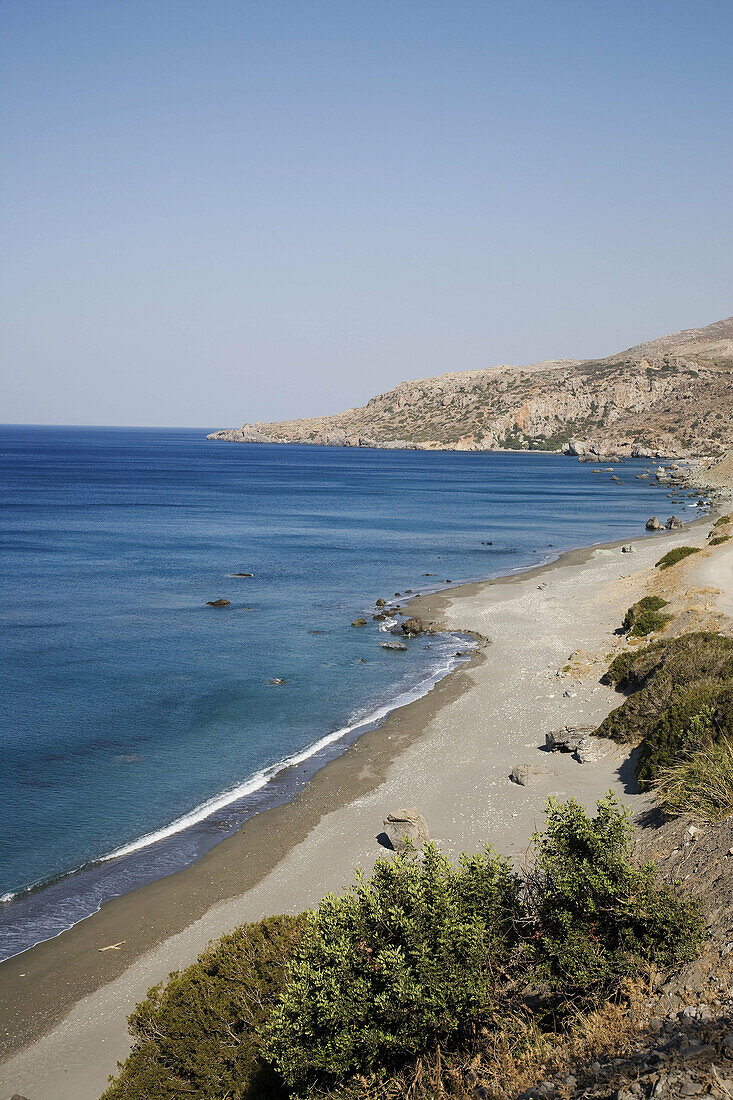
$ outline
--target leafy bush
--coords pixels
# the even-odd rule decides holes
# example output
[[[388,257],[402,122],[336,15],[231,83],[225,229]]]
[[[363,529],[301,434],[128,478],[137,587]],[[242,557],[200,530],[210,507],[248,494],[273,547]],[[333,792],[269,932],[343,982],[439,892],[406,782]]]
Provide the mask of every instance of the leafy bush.
[[[555,1019],[599,1003],[627,978],[652,963],[666,968],[694,956],[702,939],[702,926],[695,907],[656,885],[652,865],[637,869],[630,862],[631,828],[627,814],[611,794],[599,802],[593,819],[578,802],[549,801],[547,831],[535,836],[535,867],[524,883],[491,853],[462,860],[456,869],[433,846],[427,849],[423,868],[408,860],[379,861],[371,881],[360,877],[349,895],[325,898],[311,920],[290,969],[290,978],[279,1009],[271,1016],[269,1051],[276,1066],[298,1095],[316,1095],[352,1075],[380,1075],[440,1044],[471,1046],[478,1027],[499,1037],[509,1020],[526,1011],[523,990],[540,982],[548,989],[540,1007],[543,1019]]]
[[[309,919],[302,942],[291,965],[289,980],[280,1005],[271,1018],[269,1053],[286,1082],[298,1088],[311,1082],[328,1083],[353,1072],[368,1072],[398,1063],[488,1017],[493,1007],[497,968],[505,961],[517,935],[513,925],[518,911],[518,881],[506,862],[487,849],[483,855],[463,856],[456,867],[433,845],[427,845],[422,866],[406,855],[377,861],[371,880],[359,874],[350,892],[341,896],[327,895]]]
[[[177,1100],[186,1095],[202,1100],[275,1100],[288,1095],[276,1073],[261,1057],[262,1024],[284,986],[285,965],[302,933],[304,917],[281,916],[242,926],[207,949],[196,963],[150,990],[146,998],[135,1010],[127,1022],[134,1039],[132,1051],[102,1100]]]
[[[612,663],[602,680],[630,693],[629,698],[602,722],[595,733],[623,743],[639,740],[649,733],[677,695],[698,682],[712,680],[725,680],[733,677],[733,638],[710,632],[695,632],[672,639],[655,641],[638,650],[619,655]]]
[[[660,630],[671,620],[672,616],[659,614],[661,608],[668,606],[668,601],[658,596],[646,596],[630,607],[625,614],[622,626],[623,630],[633,637],[643,637],[656,630]]]
[[[432,844],[426,848],[422,864],[406,855],[377,861],[371,879],[359,874],[350,893],[324,898],[316,911],[297,918],[277,917],[242,927],[208,949],[194,965],[153,989],[129,1019],[135,1046],[103,1100],[165,1100],[191,1095],[199,1100],[270,1100],[298,1095],[398,1096],[412,1089],[424,1057],[440,1059],[440,1049],[461,1061],[480,1049],[513,1050],[518,1035],[538,1034],[537,1021],[552,1025],[619,993],[628,975],[643,972],[650,962],[665,969],[693,956],[703,932],[695,907],[655,884],[653,867],[634,868],[630,861],[630,823],[611,794],[599,802],[593,818],[576,802],[549,801],[547,832],[535,836],[535,867],[523,879],[489,849],[451,864]],[[528,1006],[527,990],[539,980],[547,990],[534,1017]]]
[[[695,553],[699,552],[699,548],[686,546],[682,546],[669,551],[655,564],[661,569],[666,569],[676,564],[687,557]]]
[[[680,900],[670,889],[656,886],[653,864],[638,869],[630,861],[632,831],[628,811],[624,811],[611,793],[597,803],[597,816],[592,819],[574,798],[564,804],[550,798],[546,832],[534,836],[539,885],[535,889],[534,905],[538,930],[531,944],[536,974],[547,979],[565,1007],[586,1007],[617,990],[624,979],[649,962],[665,968],[694,957],[702,938],[702,926],[695,908]]]
[[[649,785],[658,778],[662,769],[669,768],[699,749],[723,737],[733,736],[733,677],[724,680],[713,679],[701,680],[674,693],[669,705],[643,741],[637,763],[637,777],[642,785]]]

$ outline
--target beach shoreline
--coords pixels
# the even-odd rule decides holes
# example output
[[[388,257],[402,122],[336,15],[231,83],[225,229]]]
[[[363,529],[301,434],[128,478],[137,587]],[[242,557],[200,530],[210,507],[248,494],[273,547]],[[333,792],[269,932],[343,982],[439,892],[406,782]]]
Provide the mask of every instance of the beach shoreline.
[[[470,660],[440,680],[427,694],[397,710],[315,774],[293,799],[249,820],[239,833],[221,842],[194,865],[105,904],[100,911],[56,937],[0,965],[2,1040],[8,1061],[0,1076],[22,1092],[33,1078],[33,1097],[97,1097],[116,1061],[128,1049],[123,1019],[152,983],[192,961],[208,940],[238,923],[277,911],[295,911],[313,904],[328,889],[346,887],[356,864],[367,866],[381,852],[375,838],[381,830],[380,811],[370,815],[368,828],[352,835],[328,825],[340,815],[364,817],[358,810],[377,801],[385,811],[396,808],[394,786],[415,790],[414,761],[423,757],[431,734],[453,735],[453,750],[458,748],[453,710],[470,710],[479,685],[486,694],[488,666],[506,674],[507,700],[517,693],[506,655],[509,639],[496,637],[490,621],[492,613],[517,618],[513,604],[575,580],[592,589],[606,580],[631,592],[660,550],[689,541],[704,542],[702,529],[713,517],[707,514],[683,531],[616,541],[566,552],[554,561],[501,577],[463,585],[410,600],[404,610],[452,630],[488,635],[494,644],[476,651]],[[513,755],[520,747],[511,743],[497,764],[502,787],[498,802],[522,805],[529,793],[532,813],[515,811],[493,834],[485,814],[467,814],[466,776],[457,759],[443,759],[443,775],[422,775],[429,822],[449,853],[488,841],[519,859],[548,790],[516,787],[507,780],[506,751]],[[551,757],[562,794],[584,778],[588,798],[601,794],[610,780],[633,801],[624,754],[612,747],[599,767],[586,765],[574,775],[568,761]],[[561,697],[568,720],[602,720],[613,702],[613,692],[593,686],[584,702],[591,714],[578,715],[577,691]],[[75,1043],[84,1014],[107,1034],[98,1037],[94,1065],[82,1071],[85,1043]],[[65,1048],[70,1092],[47,1091],[55,1060],[53,1051]],[[461,809],[459,827],[453,829],[445,795],[453,782]],[[460,730],[476,749],[483,741],[474,714]],[[288,868],[299,862],[297,849],[312,849],[298,880],[288,879]],[[599,625],[598,607],[593,607],[585,625],[592,638]],[[634,559],[620,554],[621,545],[634,544]],[[108,1003],[100,1018],[95,1012],[95,1000]],[[544,676],[549,668],[541,662],[531,675]],[[512,644],[527,644],[520,629]],[[122,940],[120,950],[101,950]],[[608,610],[600,616],[607,631]]]

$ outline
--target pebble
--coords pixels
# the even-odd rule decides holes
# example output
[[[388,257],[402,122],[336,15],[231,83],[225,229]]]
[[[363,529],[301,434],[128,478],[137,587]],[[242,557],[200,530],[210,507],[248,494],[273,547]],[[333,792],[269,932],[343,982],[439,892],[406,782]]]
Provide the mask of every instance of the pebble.
[[[704,1086],[700,1083],[693,1080],[689,1080],[682,1085],[679,1091],[681,1096],[696,1096],[700,1094],[704,1091]]]

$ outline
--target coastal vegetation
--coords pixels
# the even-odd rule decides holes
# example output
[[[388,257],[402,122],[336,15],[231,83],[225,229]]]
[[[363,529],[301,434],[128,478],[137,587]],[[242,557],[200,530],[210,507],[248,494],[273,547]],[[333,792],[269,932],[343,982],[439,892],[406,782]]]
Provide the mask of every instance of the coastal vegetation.
[[[668,606],[668,601],[661,597],[652,595],[644,597],[628,609],[623,621],[622,628],[630,637],[643,637],[655,631],[660,630],[671,620],[672,616],[660,614],[662,608]]]
[[[669,568],[691,555],[700,552],[700,547],[681,546],[669,551],[661,558],[656,563],[656,567],[663,569]]]
[[[219,1100],[223,1096],[238,1100],[273,1100],[286,1094],[276,1073],[262,1057],[263,1025],[285,985],[286,965],[303,931],[306,917],[275,916],[239,927],[209,947],[192,966],[171,975],[167,983],[154,986],[127,1020],[134,1047],[105,1096],[106,1100],[169,1100],[188,1095],[204,1100]]]
[[[134,1049],[105,1094],[105,1100],[166,1100],[188,1094],[206,1100],[262,1100],[266,1097],[383,1097],[404,1095],[429,1061],[442,1095],[465,1096],[464,1071],[470,1061],[561,1041],[609,999],[624,1000],[631,979],[654,967],[665,971],[695,957],[703,940],[703,926],[695,905],[657,882],[653,865],[635,866],[631,859],[631,826],[627,812],[608,794],[592,817],[577,801],[548,801],[546,830],[534,836],[534,860],[522,876],[489,848],[451,863],[435,845],[378,860],[370,878],[360,874],[347,894],[326,896],[315,911],[296,917],[278,917],[242,927],[208,949],[197,963],[152,990],[130,1018]]]
[[[704,747],[686,755],[677,763],[660,771],[657,787],[658,801],[669,815],[689,815],[704,823],[714,823],[724,820],[733,814],[733,746],[728,739],[717,740],[707,736]],[[711,716],[703,712],[697,719],[704,724]]]
[[[622,654],[613,661],[604,677],[605,681],[628,693],[628,698],[601,723],[596,734],[624,743],[641,743],[636,765],[637,778],[644,787],[662,780],[679,800],[680,783],[687,782],[692,790],[694,778],[707,761],[717,767],[709,778],[725,767],[726,757],[715,746],[725,746],[733,737],[733,638],[712,632],[696,632],[672,639],[654,641],[642,649]]]

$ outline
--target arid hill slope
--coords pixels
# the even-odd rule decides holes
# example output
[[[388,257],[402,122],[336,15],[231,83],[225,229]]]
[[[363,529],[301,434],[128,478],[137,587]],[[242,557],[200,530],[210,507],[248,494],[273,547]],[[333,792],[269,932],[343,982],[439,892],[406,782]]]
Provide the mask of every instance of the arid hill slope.
[[[522,449],[563,450],[578,454],[717,455],[733,447],[733,320],[733,316],[701,329],[685,330],[598,360],[549,360],[523,367],[504,366],[453,373],[398,384],[393,390],[370,399],[365,406],[333,415],[267,424],[259,423],[213,433],[208,438],[236,442],[293,442],[329,445],[471,450]]]

